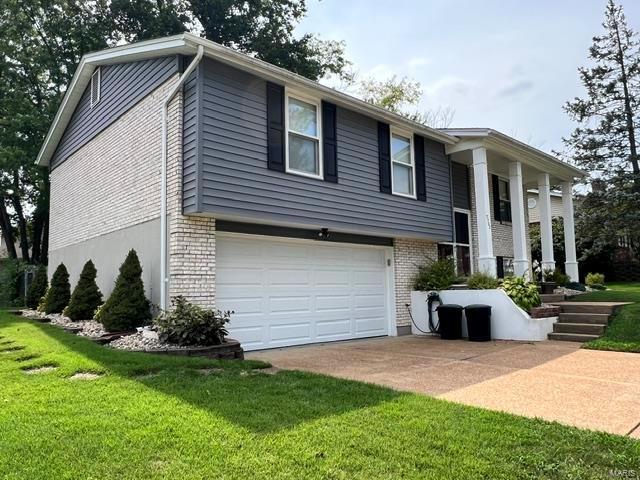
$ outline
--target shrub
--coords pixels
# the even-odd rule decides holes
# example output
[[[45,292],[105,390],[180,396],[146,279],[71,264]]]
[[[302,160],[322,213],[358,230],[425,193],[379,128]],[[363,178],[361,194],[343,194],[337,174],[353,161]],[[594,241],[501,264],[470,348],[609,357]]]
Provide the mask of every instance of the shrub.
[[[65,265],[62,262],[56,269],[51,279],[51,283],[46,295],[46,301],[44,307],[45,313],[49,314],[54,313],[62,313],[64,309],[68,304],[70,299],[70,292],[69,275]]]
[[[544,269],[542,273],[543,281],[548,282],[554,282],[554,278],[555,270],[550,268],[546,268],[548,269]]]
[[[0,260],[0,306],[12,306],[21,303],[19,281],[21,274],[24,270],[25,265],[23,261],[14,259],[7,258]]]
[[[598,284],[597,283],[590,285],[590,288],[596,290],[606,290],[606,286],[602,284]]]
[[[173,310],[161,313],[154,322],[157,327],[160,340],[164,342],[181,345],[196,345],[205,346],[222,344],[228,333],[225,326],[230,321],[230,315],[234,312],[207,309],[191,304],[181,295],[172,300]]]
[[[496,289],[500,284],[498,279],[490,275],[483,272],[478,272],[471,275],[466,282],[469,289],[479,290],[490,289]]]
[[[541,300],[536,283],[527,281],[524,277],[515,276],[506,278],[502,282],[501,289],[521,308],[526,311],[538,306],[541,304]]]
[[[604,285],[605,281],[605,277],[604,274],[598,273],[588,273],[586,276],[585,281],[586,285],[592,287],[592,289],[594,285]]]
[[[142,269],[136,252],[132,248],[121,266],[113,291],[101,309],[99,317],[102,324],[106,330],[111,332],[132,330],[148,323],[151,317],[150,312],[150,303],[145,295],[144,286],[141,275]]]
[[[32,309],[36,309],[41,299],[46,293],[48,285],[46,266],[41,266],[37,268],[31,284],[27,292],[26,299],[26,306]]]
[[[427,259],[425,263],[418,267],[418,272],[414,279],[413,285],[415,290],[425,291],[440,290],[446,289],[453,285],[457,277],[454,260],[451,258],[437,260]]]
[[[576,282],[570,282],[566,284],[565,287],[572,290],[582,291],[582,292],[586,291],[586,289],[584,285],[580,283]]]
[[[556,268],[553,273],[552,280],[554,282],[558,285],[561,286],[566,286],[567,283],[569,283],[569,277],[559,269],[557,268]]]
[[[96,283],[96,277],[97,271],[92,261],[88,260],[85,264],[81,273],[77,284],[71,296],[69,304],[64,311],[64,314],[74,321],[92,319],[97,308],[102,302],[102,295]]]

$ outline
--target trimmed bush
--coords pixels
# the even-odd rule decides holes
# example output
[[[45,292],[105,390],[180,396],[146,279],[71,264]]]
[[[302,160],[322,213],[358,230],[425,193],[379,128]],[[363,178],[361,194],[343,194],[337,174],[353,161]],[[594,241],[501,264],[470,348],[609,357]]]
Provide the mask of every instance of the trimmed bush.
[[[92,261],[88,260],[85,264],[81,273],[77,284],[73,291],[68,307],[64,310],[64,314],[75,321],[92,319],[97,307],[102,304],[102,295],[96,283],[96,279],[97,271]]]
[[[566,286],[567,283],[569,283],[569,277],[559,269],[557,268],[556,268],[553,273],[552,277],[552,281],[556,283],[557,285],[562,286]]]
[[[490,275],[483,272],[476,272],[469,277],[466,283],[469,289],[479,290],[490,289],[495,289],[499,287],[500,281],[496,278]]]
[[[49,314],[56,313],[62,313],[64,309],[68,304],[71,297],[69,279],[69,275],[65,265],[62,262],[56,269],[52,277],[49,289],[47,290],[45,306],[45,313]]]
[[[515,277],[509,277],[504,279],[500,288],[504,290],[507,295],[521,308],[526,311],[529,311],[533,308],[541,305],[541,298],[536,284],[532,282],[528,282],[524,277]]]
[[[434,291],[446,289],[453,285],[457,278],[455,264],[453,258],[447,258],[438,260],[427,259],[425,263],[418,267],[418,272],[415,277],[413,284],[415,290],[424,291]]]
[[[132,248],[120,268],[118,277],[113,291],[101,309],[99,317],[102,324],[108,332],[129,331],[149,323],[151,317],[149,300],[145,296],[144,286],[141,275],[142,269],[136,252]]]
[[[160,341],[185,346],[191,345],[206,346],[222,344],[228,333],[225,326],[230,320],[231,311],[210,310],[191,304],[181,295],[172,300],[173,310],[163,313],[154,320],[158,330]]]
[[[586,291],[586,289],[584,285],[578,282],[570,282],[565,285],[566,288],[573,290],[581,291],[582,292]]]
[[[48,285],[46,266],[41,266],[37,268],[31,284],[27,292],[26,299],[26,306],[32,309],[36,309],[41,299],[46,293]]]
[[[595,285],[603,286],[605,282],[605,278],[604,274],[598,273],[588,273],[586,276],[585,281],[586,285],[590,287],[594,288],[594,284]]]

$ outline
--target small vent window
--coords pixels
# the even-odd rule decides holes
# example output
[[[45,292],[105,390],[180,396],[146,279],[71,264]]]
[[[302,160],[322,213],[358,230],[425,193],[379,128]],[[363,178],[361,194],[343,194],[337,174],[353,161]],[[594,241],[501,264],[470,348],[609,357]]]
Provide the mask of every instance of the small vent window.
[[[100,100],[101,92],[101,70],[99,66],[91,77],[91,105],[92,109]]]

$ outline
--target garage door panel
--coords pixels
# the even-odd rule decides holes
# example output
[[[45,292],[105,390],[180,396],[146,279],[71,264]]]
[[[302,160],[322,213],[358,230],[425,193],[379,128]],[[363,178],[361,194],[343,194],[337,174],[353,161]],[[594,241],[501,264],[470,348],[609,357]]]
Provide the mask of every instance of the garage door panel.
[[[268,309],[270,313],[278,314],[285,313],[290,314],[294,313],[299,314],[311,314],[311,298],[308,296],[274,296],[269,298],[269,304]]]
[[[229,327],[231,337],[239,339],[248,350],[387,334],[389,298],[388,293],[386,255],[384,248],[280,239],[260,237],[227,237],[221,234],[217,240],[217,280],[216,295],[219,308],[236,310]]]
[[[311,340],[311,326],[307,323],[285,323],[281,324],[270,325],[270,337],[271,341],[306,341]]]
[[[284,286],[282,287],[293,286],[297,287],[304,286],[311,286],[311,272],[306,269],[287,269],[276,268],[268,270],[267,274],[268,286]]]
[[[316,324],[316,338],[327,340],[325,339],[338,336],[349,337],[351,334],[351,319],[348,317],[339,319],[318,321]]]
[[[239,266],[233,267],[218,266],[216,268],[216,277],[218,282],[223,285],[239,285],[244,287],[248,285],[260,286],[263,282],[262,278],[263,274],[262,269],[258,268],[244,268]]]
[[[361,335],[371,335],[378,334],[382,335],[386,333],[384,328],[379,327],[384,320],[384,316],[379,317],[369,317],[361,319],[357,319],[355,324],[356,326],[356,334]]]
[[[348,287],[350,282],[350,271],[347,269],[338,270],[338,269],[329,270],[319,269],[315,271],[315,285],[320,286]]]
[[[351,295],[316,295],[316,312],[325,313],[339,311],[343,312],[346,311],[350,311],[351,307]]]

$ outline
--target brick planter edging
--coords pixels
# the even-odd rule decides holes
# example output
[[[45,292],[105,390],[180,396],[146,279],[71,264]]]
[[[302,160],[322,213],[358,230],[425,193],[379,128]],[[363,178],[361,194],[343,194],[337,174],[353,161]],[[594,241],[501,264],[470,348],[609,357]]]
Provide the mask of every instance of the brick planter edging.
[[[559,316],[560,312],[560,307],[554,306],[544,306],[542,307],[536,307],[532,308],[529,314],[531,318],[542,318],[555,317]]]
[[[151,349],[129,350],[130,351],[158,354],[174,355],[179,356],[199,356],[214,359],[235,359],[244,360],[244,352],[239,341],[232,339],[226,339],[223,344],[203,347],[172,348],[158,349]]]

